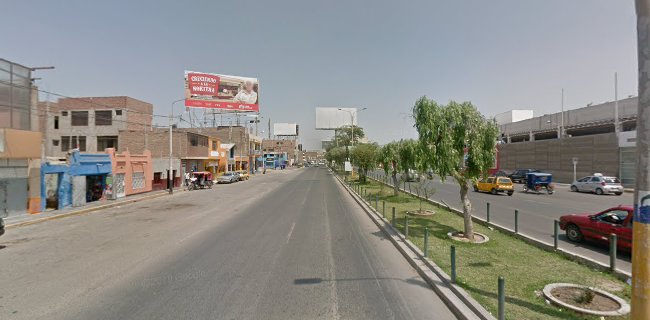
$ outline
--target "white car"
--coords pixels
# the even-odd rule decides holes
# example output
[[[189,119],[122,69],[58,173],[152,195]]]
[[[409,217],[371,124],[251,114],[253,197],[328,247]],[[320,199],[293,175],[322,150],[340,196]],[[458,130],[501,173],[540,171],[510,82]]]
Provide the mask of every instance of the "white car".
[[[584,177],[573,182],[571,186],[571,191],[576,192],[591,192],[595,193],[599,195],[606,194],[613,194],[620,195],[623,193],[624,189],[617,177],[605,176],[601,174],[595,174],[593,175]]]

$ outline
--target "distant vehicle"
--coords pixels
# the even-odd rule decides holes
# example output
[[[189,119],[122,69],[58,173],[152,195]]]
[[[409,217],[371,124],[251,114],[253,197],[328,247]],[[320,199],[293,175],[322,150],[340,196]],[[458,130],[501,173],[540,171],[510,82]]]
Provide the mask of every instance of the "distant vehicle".
[[[593,175],[584,177],[573,182],[570,189],[575,192],[591,192],[595,193],[599,195],[606,194],[611,194],[620,195],[623,193],[624,189],[617,177],[608,176],[604,176],[601,174],[595,174]]]
[[[498,177],[509,177],[509,176],[505,171],[501,170],[499,170],[495,171],[492,175]]]
[[[241,171],[237,171],[237,173],[239,176],[239,181],[249,180],[248,179],[250,178],[250,174],[245,170],[239,170]]]
[[[564,215],[560,217],[560,228],[566,231],[566,235],[569,240],[575,242],[581,242],[585,240],[592,240],[604,244],[609,243],[609,234],[617,234],[617,246],[622,249],[627,251],[631,250],[632,242],[632,228],[633,206],[617,206],[595,214],[584,213]]]
[[[409,169],[406,176],[406,180],[407,182],[411,182],[420,181],[420,176],[417,171],[413,170],[414,169]]]
[[[549,194],[553,194],[554,190],[554,187],[552,183],[552,174],[549,173],[533,172],[528,173],[523,187],[523,191],[527,193],[530,192],[540,193],[545,190]]]
[[[514,192],[513,184],[510,178],[501,176],[501,177],[492,176],[490,177],[484,178],[478,181],[474,185],[474,191],[479,192],[489,192],[495,195],[499,193],[505,193],[509,196],[512,196]]]
[[[539,170],[535,169],[516,169],[509,175],[507,176],[514,182],[519,183],[523,183],[526,181],[527,175],[528,173],[539,172],[541,172]]]
[[[217,178],[217,182],[218,184],[227,183],[231,183],[236,182],[240,180],[239,175],[237,172],[227,172]]]

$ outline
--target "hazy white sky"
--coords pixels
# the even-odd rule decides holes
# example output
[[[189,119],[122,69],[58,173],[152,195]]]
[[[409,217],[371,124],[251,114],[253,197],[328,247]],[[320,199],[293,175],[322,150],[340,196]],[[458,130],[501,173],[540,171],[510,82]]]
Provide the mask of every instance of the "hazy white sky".
[[[318,147],[327,133],[314,131],[314,107],[319,106],[356,106],[369,108],[358,116],[370,139],[382,143],[415,135],[409,115],[413,102],[423,94],[442,102],[450,100],[470,100],[487,116],[516,108],[532,109],[538,114],[560,111],[560,90],[565,87],[567,108],[583,107],[587,104],[613,100],[613,73],[619,72],[619,96],[636,95],[636,32],[633,0],[548,0],[530,1],[512,0],[382,1],[144,1],[54,1],[4,0],[2,6],[0,57],[29,66],[55,65],[55,71],[38,71],[40,87],[71,96],[128,95],[154,104],[156,114],[168,114],[170,102],[183,97],[183,70],[191,70],[256,77],[260,80],[260,104],[262,115],[273,122],[296,122],[300,124],[301,140],[310,149]]]

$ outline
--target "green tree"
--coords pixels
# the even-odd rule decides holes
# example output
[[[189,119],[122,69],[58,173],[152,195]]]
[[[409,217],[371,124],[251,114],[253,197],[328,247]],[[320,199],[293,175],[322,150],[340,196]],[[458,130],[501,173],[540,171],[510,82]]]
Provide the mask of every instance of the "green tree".
[[[364,129],[358,126],[351,127],[353,126],[344,126],[336,129],[333,144],[340,146],[347,146],[351,145],[352,137],[352,132],[354,132],[354,144],[356,145],[359,141],[361,139],[365,137]]]
[[[358,168],[360,180],[365,183],[368,171],[373,169],[376,167],[378,158],[378,152],[379,148],[377,144],[373,143],[368,143],[366,144],[361,144],[355,145],[351,152],[351,157],[354,163]]]
[[[378,154],[378,162],[382,165],[385,175],[388,176],[390,171],[390,173],[393,183],[393,193],[396,197],[399,192],[399,186],[397,177],[398,169],[398,164],[399,156],[398,158],[399,143],[395,142],[390,142],[381,148]]]
[[[418,158],[419,154],[418,149],[418,141],[410,139],[400,141],[398,148],[398,152],[399,166],[403,173],[403,179],[407,179],[410,170],[414,170],[418,169]]]
[[[495,155],[495,144],[498,137],[498,128],[494,122],[485,118],[470,102],[457,103],[452,101],[445,105],[440,105],[424,96],[417,100],[413,108],[413,115],[419,136],[419,152],[424,167],[437,173],[443,181],[448,177],[452,177],[460,186],[460,197],[463,205],[464,225],[464,236],[473,241],[474,235],[471,217],[471,203],[468,197],[469,183],[483,176],[493,164]]]
[[[328,150],[325,155],[326,160],[331,163],[332,162],[334,162],[337,166],[341,166],[344,162],[346,158],[347,152],[345,148],[343,147],[333,147]]]

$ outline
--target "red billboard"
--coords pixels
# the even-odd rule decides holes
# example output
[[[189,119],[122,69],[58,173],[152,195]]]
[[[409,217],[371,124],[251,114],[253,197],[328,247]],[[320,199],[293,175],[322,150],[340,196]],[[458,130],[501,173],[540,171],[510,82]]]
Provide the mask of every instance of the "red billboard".
[[[227,110],[245,112],[259,112],[259,83],[257,78],[242,77],[189,71],[185,71],[185,107],[222,109]]]

